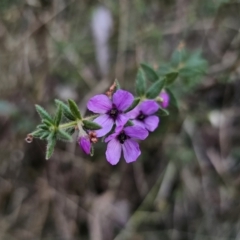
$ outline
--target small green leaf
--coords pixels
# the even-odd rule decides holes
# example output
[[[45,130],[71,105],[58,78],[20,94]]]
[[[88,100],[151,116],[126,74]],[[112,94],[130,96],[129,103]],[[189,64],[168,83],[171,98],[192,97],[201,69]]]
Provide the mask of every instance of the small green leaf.
[[[58,105],[56,113],[54,118],[54,122],[56,126],[59,126],[60,123],[62,118],[62,109],[61,105]]]
[[[101,138],[101,142],[104,143],[106,138],[110,135],[106,135]]]
[[[146,80],[142,69],[140,68],[139,68],[137,73],[136,82],[136,92],[138,96],[144,96],[146,89]]]
[[[47,131],[40,129],[37,130],[31,133],[31,135],[35,138],[39,138]]]
[[[126,127],[129,126],[134,126],[134,123],[130,120],[129,119],[125,125]]]
[[[121,89],[121,87],[119,82],[116,78],[115,80],[116,87],[117,91],[119,89]]]
[[[49,135],[49,132],[44,132],[40,138],[41,139],[47,139]]]
[[[178,76],[178,72],[172,72],[167,74],[166,75],[166,85],[170,85],[176,80]]]
[[[41,121],[43,122],[42,123],[46,124],[45,125],[50,127],[53,126],[53,123],[45,119]]]
[[[140,64],[142,69],[143,69],[144,72],[147,79],[148,80],[152,82],[156,82],[159,78],[158,74],[149,66],[143,63],[141,64]]]
[[[68,101],[69,107],[73,116],[76,118],[74,119],[82,119],[81,114],[76,103],[73,100],[69,99]]]
[[[57,138],[60,140],[67,141],[72,141],[72,138],[70,134],[65,131],[61,130],[58,130],[57,134]]]
[[[91,157],[94,156],[94,149],[93,145],[91,145],[90,154]]]
[[[161,117],[164,116],[168,116],[169,114],[169,113],[166,109],[160,108],[156,113],[156,115]]]
[[[48,114],[46,110],[39,105],[35,105],[36,109],[38,113],[41,118],[41,119],[46,120],[47,120],[52,123],[53,121],[52,117]]]
[[[174,95],[170,89],[168,88],[165,89],[169,95],[170,99],[170,105],[171,105],[177,108],[178,110],[178,103]]]
[[[187,56],[186,57],[186,52],[184,48],[182,49],[176,49],[173,53],[171,57],[171,62],[174,68],[175,67],[179,67],[179,65],[185,61]]]
[[[73,135],[74,131],[75,133],[75,128],[74,127],[66,129],[66,132],[71,135]]]
[[[54,148],[56,144],[56,134],[55,132],[51,132],[51,133],[48,138],[48,141],[46,153],[46,160],[48,160],[52,155],[54,151]]]
[[[140,102],[140,98],[135,98],[132,104],[125,112],[128,112],[135,108],[139,103]]]
[[[74,121],[75,119],[75,118],[71,112],[68,106],[69,105],[67,105],[63,102],[57,99],[55,99],[55,103],[59,105],[61,105],[63,113],[64,116],[68,119]]]
[[[164,63],[166,64],[162,63],[161,66],[160,65],[157,71],[157,74],[162,77],[163,77],[167,74],[171,72],[172,72],[171,65],[170,63]]]
[[[37,129],[48,130],[49,130],[49,127],[44,124],[41,124],[37,126]]]
[[[84,127],[87,129],[92,130],[98,130],[102,128],[99,124],[96,123],[91,121],[83,120]]]
[[[164,77],[164,79],[160,79],[156,82],[152,84],[150,88],[148,90],[146,94],[146,97],[150,99],[154,99],[155,98],[159,95],[161,91],[164,88],[166,80]]]

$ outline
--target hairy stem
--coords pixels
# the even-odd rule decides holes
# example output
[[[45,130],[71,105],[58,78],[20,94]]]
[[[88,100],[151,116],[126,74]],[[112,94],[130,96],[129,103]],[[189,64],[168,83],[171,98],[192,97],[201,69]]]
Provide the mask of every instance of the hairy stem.
[[[77,126],[77,122],[75,121],[71,121],[73,122],[63,123],[65,124],[60,124],[58,128],[60,129],[64,129],[72,127]]]

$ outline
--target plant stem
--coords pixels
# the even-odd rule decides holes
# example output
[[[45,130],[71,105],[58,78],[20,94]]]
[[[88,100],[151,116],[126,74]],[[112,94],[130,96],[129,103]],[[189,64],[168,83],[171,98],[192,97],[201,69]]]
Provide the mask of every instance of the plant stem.
[[[77,122],[75,121],[71,121],[73,122],[70,122],[62,124],[59,125],[59,129],[64,129],[76,126],[77,124]]]

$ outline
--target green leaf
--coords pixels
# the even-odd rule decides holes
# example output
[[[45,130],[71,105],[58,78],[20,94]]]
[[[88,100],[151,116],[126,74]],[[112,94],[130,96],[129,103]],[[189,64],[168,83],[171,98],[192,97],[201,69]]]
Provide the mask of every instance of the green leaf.
[[[180,67],[178,66],[185,61],[187,56],[185,49],[176,49],[173,53],[171,57],[171,62],[174,68]]]
[[[168,116],[169,114],[169,113],[166,109],[160,108],[156,113],[156,115],[161,117],[164,116]]]
[[[46,160],[48,160],[52,155],[54,151],[54,148],[56,144],[56,134],[55,132],[51,132],[51,133],[48,138],[48,141],[46,153]]]
[[[69,128],[65,130],[68,134],[73,135],[73,134],[75,131],[75,127],[71,127],[73,128]]]
[[[106,138],[109,136],[108,134],[106,135],[101,138],[101,142],[104,143]]]
[[[48,131],[49,130],[49,126],[46,126],[45,124],[41,124],[37,126],[37,129],[47,130]]]
[[[169,63],[162,63],[161,66],[160,65],[157,71],[157,74],[162,77],[163,77],[167,74],[173,71],[171,68],[171,64]]]
[[[76,103],[73,100],[69,99],[68,101],[69,107],[73,116],[76,118],[74,119],[82,119],[81,114]]]
[[[170,104],[178,109],[178,103],[174,95],[170,89],[168,88],[165,89],[169,95],[170,99]]]
[[[87,129],[92,130],[98,130],[102,128],[99,124],[96,123],[91,121],[83,120],[84,127]]]
[[[41,121],[43,122],[41,123],[43,123],[47,126],[49,127],[53,126],[53,123],[45,119]]]
[[[135,108],[139,103],[140,102],[140,98],[135,98],[132,104],[125,112],[128,112]]]
[[[129,126],[134,126],[134,123],[130,120],[129,119],[125,125],[126,127]]]
[[[172,72],[167,74],[166,75],[166,85],[170,85],[176,80],[178,76],[178,72]]]
[[[91,145],[90,154],[91,157],[94,156],[94,149],[93,145]]]
[[[65,131],[61,130],[58,130],[57,134],[57,138],[60,140],[67,141],[72,141],[72,138],[70,134]]]
[[[119,89],[121,89],[121,87],[119,82],[116,78],[115,80],[116,87],[117,91]]]
[[[38,113],[41,118],[41,119],[46,120],[47,120],[52,123],[53,123],[53,121],[52,117],[48,114],[46,110],[39,105],[36,104],[35,106]]]
[[[143,63],[141,64],[140,64],[144,72],[147,79],[148,80],[152,82],[156,82],[159,78],[158,74],[149,66]]]
[[[151,85],[151,86],[148,90],[146,94],[146,97],[150,99],[154,99],[155,98],[159,95],[161,91],[164,87],[165,86],[166,78],[162,79],[160,79],[156,82]]]
[[[139,68],[137,73],[136,82],[136,92],[138,96],[144,96],[146,89],[146,80],[142,69],[140,68]]]
[[[64,116],[68,119],[74,121],[75,119],[74,115],[72,114],[68,106],[68,105],[61,101],[57,99],[55,99],[55,103],[59,105],[61,105],[63,113]]]
[[[31,133],[31,135],[35,138],[39,138],[47,131],[40,129],[37,130]]]
[[[62,109],[61,105],[58,105],[56,113],[54,118],[54,122],[56,126],[59,126],[60,123],[62,118]]]
[[[49,135],[49,132],[44,132],[40,138],[41,139],[47,139]]]

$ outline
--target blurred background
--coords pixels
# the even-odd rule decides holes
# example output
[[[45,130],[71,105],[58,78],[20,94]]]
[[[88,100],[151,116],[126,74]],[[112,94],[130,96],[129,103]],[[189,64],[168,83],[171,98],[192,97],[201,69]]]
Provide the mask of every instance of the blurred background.
[[[228,0],[101,0],[0,0],[0,239],[7,240],[121,240],[165,240],[240,239],[240,147],[240,32],[240,1]],[[105,144],[96,144],[94,157],[84,155],[77,144],[59,142],[51,159],[45,161],[46,142],[35,140],[29,145],[24,140],[40,121],[33,104],[40,104],[53,114],[55,98],[66,100],[71,97],[78,103],[82,112],[86,111],[86,103],[91,96],[105,92],[116,77],[123,88],[133,92],[137,69],[142,61],[151,65],[160,75],[170,69],[179,70],[179,77],[171,88],[178,102],[173,101],[168,109],[171,116],[161,118],[161,123],[157,131],[141,144],[142,153],[137,162],[127,165],[123,158],[117,166],[111,166],[105,159]]]

